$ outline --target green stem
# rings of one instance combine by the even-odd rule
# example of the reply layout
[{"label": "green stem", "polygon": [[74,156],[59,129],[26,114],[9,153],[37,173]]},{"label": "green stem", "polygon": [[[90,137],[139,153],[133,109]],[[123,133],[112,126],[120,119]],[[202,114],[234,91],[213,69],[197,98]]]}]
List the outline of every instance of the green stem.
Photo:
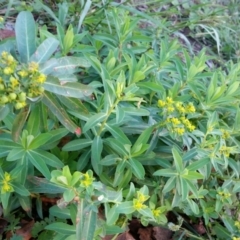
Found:
[{"label": "green stem", "polygon": [[102,122],[99,130],[97,134],[99,137],[100,135],[101,134],[108,119],[111,114],[120,101],[121,99],[118,98],[110,108],[107,113],[107,115],[103,122]]}]

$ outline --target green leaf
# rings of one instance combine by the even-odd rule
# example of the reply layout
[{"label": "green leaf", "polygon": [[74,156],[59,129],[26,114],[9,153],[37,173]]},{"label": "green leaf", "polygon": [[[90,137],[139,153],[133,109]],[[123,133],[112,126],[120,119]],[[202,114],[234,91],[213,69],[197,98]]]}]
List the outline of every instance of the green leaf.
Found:
[{"label": "green leaf", "polygon": [[50,37],[50,38],[45,39],[37,49],[33,55],[31,56],[30,61],[36,62],[40,64],[41,63],[43,63],[48,60],[57,49],[59,44],[59,41],[54,38]]},{"label": "green leaf", "polygon": [[120,141],[124,144],[129,145],[131,145],[131,142],[125,134],[119,127],[115,127],[108,124],[105,124],[106,129],[111,132],[112,136]]},{"label": "green leaf", "polygon": [[149,116],[150,114],[151,113],[147,110],[142,108],[128,107],[122,107],[122,109],[125,113],[126,114],[136,116]]},{"label": "green leaf", "polygon": [[49,133],[43,133],[39,135],[35,138],[33,140],[28,147],[28,149],[35,149],[40,147],[45,144],[45,143],[49,141],[49,139],[53,136]]},{"label": "green leaf", "polygon": [[145,79],[145,74],[141,71],[136,71],[134,74],[133,78],[133,82],[138,82],[144,79]]},{"label": "green leaf", "polygon": [[7,192],[3,194],[1,192],[1,200],[3,208],[3,209],[7,209],[9,202],[9,200],[11,193]]},{"label": "green leaf", "polygon": [[138,138],[134,145],[133,146],[131,150],[132,153],[137,152],[137,150],[139,147],[139,145],[144,144],[146,144],[148,141],[153,131],[154,126],[152,126],[144,130]]},{"label": "green leaf", "polygon": [[125,201],[127,202],[123,202],[119,204],[116,208],[116,212],[120,214],[130,214],[134,212],[135,210],[133,206],[133,202],[131,201]]},{"label": "green leaf", "polygon": [[44,92],[42,100],[43,102],[52,112],[58,119],[70,132],[75,133],[77,134],[75,135],[80,135],[81,133],[81,129],[73,122],[66,112],[62,107],[50,93]]},{"label": "green leaf", "polygon": [[61,83],[60,82],[57,78],[52,77],[48,77],[46,82],[44,84],[44,89],[48,91],[56,94],[65,96],[70,97],[81,99],[85,98],[91,95],[93,91],[94,90],[90,87],[77,82],[73,82]]},{"label": "green leaf", "polygon": [[20,148],[12,149],[9,153],[6,160],[9,161],[14,161],[22,158],[26,151],[21,146]]},{"label": "green leaf", "polygon": [[102,168],[100,164],[102,149],[103,151],[103,142],[101,137],[99,136],[95,136],[95,137],[92,144],[91,151],[91,160],[92,166],[95,172],[99,175],[101,174]]},{"label": "green leaf", "polygon": [[116,139],[112,138],[107,138],[104,143],[105,143],[109,146],[110,146],[113,151],[118,155],[122,156],[123,157],[127,155],[129,155],[129,153],[121,142]]},{"label": "green leaf", "polygon": [[130,159],[129,160],[129,164],[131,168],[134,175],[139,179],[144,179],[145,171],[144,167],[143,166],[138,160],[132,158]]},{"label": "green leaf", "polygon": [[37,154],[33,151],[29,151],[28,150],[27,155],[30,161],[43,175],[44,176],[48,179],[52,178],[51,177],[50,171],[49,170],[44,160]]},{"label": "green leaf", "polygon": [[198,215],[199,213],[199,208],[195,201],[191,200],[192,199],[187,199],[187,201],[190,207],[194,214]]},{"label": "green leaf", "polygon": [[89,113],[88,109],[86,107],[83,102],[78,99],[74,98],[66,97],[61,95],[57,95],[57,96],[61,103],[65,105],[68,109],[78,112],[83,112],[87,114]]},{"label": "green leaf", "polygon": [[105,113],[100,112],[102,113],[98,113],[89,118],[85,125],[84,125],[83,129],[83,133],[85,133],[90,129],[93,127],[94,127],[99,123],[101,122],[106,118],[107,114]]},{"label": "green leaf", "polygon": [[144,208],[146,209],[141,209],[137,211],[143,216],[151,219],[155,219],[154,218],[153,214],[150,208]]},{"label": "green leaf", "polygon": [[117,105],[115,109],[116,111],[116,123],[118,124],[124,121],[125,113],[122,108]]},{"label": "green leaf", "polygon": [[75,234],[76,232],[75,226],[70,225],[65,223],[59,222],[55,222],[57,223],[52,223],[46,226],[45,229],[54,231],[58,233],[67,234],[65,235]]},{"label": "green leaf", "polygon": [[158,170],[152,174],[155,176],[159,176],[170,177],[174,177],[178,175],[179,174],[175,171],[177,170],[171,169],[160,169],[162,170]]},{"label": "green leaf", "polygon": [[36,38],[35,34],[36,34],[35,22],[33,16],[30,12],[26,11],[23,11],[18,14],[16,21],[15,28],[16,39],[17,45],[17,49],[20,55],[21,61],[21,62],[25,63],[29,62],[30,57],[34,52],[36,48]]},{"label": "green leaf", "polygon": [[192,180],[202,179],[205,177],[201,174],[193,171],[188,171],[188,173],[180,176],[185,179]]},{"label": "green leaf", "polygon": [[111,155],[108,155],[102,159],[101,158],[100,164],[104,166],[108,166],[115,165],[117,161],[121,160],[122,159],[117,156],[118,155],[113,154],[109,154]]},{"label": "green leaf", "polygon": [[10,110],[8,105],[4,105],[6,106],[1,106],[0,109],[0,121],[1,121],[9,114]]},{"label": "green leaf", "polygon": [[45,74],[48,75],[50,74],[57,77],[65,76],[73,74],[76,70],[77,67],[84,67],[86,68],[91,66],[89,62],[89,61],[84,58],[80,57],[66,56],[67,57],[57,58],[53,58],[45,62],[44,64],[40,65],[40,71]]},{"label": "green leaf", "polygon": [[54,155],[53,154],[46,151],[39,149],[35,149],[37,150],[31,150],[31,154],[32,152],[35,156],[35,157],[37,156],[43,160],[46,164],[56,168],[62,168],[64,164],[62,164],[64,163],[60,160]]},{"label": "green leaf", "polygon": [[62,149],[64,151],[77,151],[85,148],[91,145],[93,141],[90,139],[78,139],[71,141],[66,144]]},{"label": "green leaf", "polygon": [[137,83],[137,86],[141,88],[145,88],[155,92],[158,92],[163,93],[165,91],[163,86],[159,84],[152,82],[141,82]]},{"label": "green leaf", "polygon": [[44,178],[42,178],[31,176],[31,177],[29,176],[26,180],[26,188],[30,191],[28,192],[35,193],[42,193],[57,194],[61,193],[61,194],[68,188],[58,185],[57,185]]},{"label": "green leaf", "polygon": [[15,192],[22,196],[29,196],[30,194],[30,193],[24,186],[19,183],[15,182],[12,182],[11,184],[13,187]]},{"label": "green leaf", "polygon": [[163,193],[167,193],[168,192],[175,188],[176,188],[176,176],[173,176],[169,178],[167,182],[166,182],[162,191]]},{"label": "green leaf", "polygon": [[173,147],[172,152],[173,156],[176,169],[178,173],[182,172],[184,168],[183,165],[182,158],[179,153],[176,147]]},{"label": "green leaf", "polygon": [[67,202],[68,202],[72,201],[76,194],[75,193],[74,189],[69,189],[65,191],[63,195],[64,200]]},{"label": "green leaf", "polygon": [[32,109],[28,119],[26,129],[30,135],[37,136],[37,135],[40,131],[40,119],[41,121],[40,114],[40,104],[36,104],[34,108]]},{"label": "green leaf", "polygon": [[187,199],[189,190],[188,187],[187,181],[185,179],[181,178],[180,179],[180,184],[181,188],[179,189],[179,193],[182,197],[182,201],[185,201]]},{"label": "green leaf", "polygon": [[29,114],[29,108],[27,107],[22,109],[21,110],[15,119],[13,123],[12,130],[12,137],[14,142],[17,142],[19,138],[20,134],[21,136],[22,129],[26,121]]},{"label": "green leaf", "polygon": [[90,159],[91,151],[91,149],[87,150],[89,151],[86,151],[82,154],[81,155],[78,160],[77,165],[77,169],[78,171],[82,171],[86,166],[88,163]]},{"label": "green leaf", "polygon": [[71,24],[70,24],[65,35],[63,39],[63,54],[66,55],[69,51],[71,48],[73,44],[74,36],[73,28]]},{"label": "green leaf", "polygon": [[107,221],[107,225],[115,225],[115,224],[119,217],[119,213],[117,212],[116,211],[117,205],[113,205],[115,206],[111,207],[111,209],[107,211],[106,216]]},{"label": "green leaf", "polygon": [[93,240],[94,238],[95,229],[97,224],[97,212],[96,212],[92,210],[91,209],[87,201],[83,199],[78,204],[77,214],[76,218],[80,220],[76,222],[76,229],[77,239]]}]

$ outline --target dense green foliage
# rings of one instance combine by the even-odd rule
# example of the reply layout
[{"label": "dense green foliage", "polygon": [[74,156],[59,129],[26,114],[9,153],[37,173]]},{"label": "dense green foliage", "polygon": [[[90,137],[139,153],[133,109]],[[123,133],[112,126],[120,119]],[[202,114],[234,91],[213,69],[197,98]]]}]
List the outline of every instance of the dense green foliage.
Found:
[{"label": "dense green foliage", "polygon": [[[233,1],[210,3],[203,0],[198,5],[191,2],[181,4],[176,1],[145,2],[142,10],[136,1],[129,3],[78,1],[67,1],[52,2],[36,0],[24,4],[17,1],[1,2],[6,9],[5,22],[11,15],[16,16],[15,31],[16,37],[3,40],[0,45],[0,182],[3,217],[10,220],[15,211],[21,207],[31,216],[31,209],[35,207],[40,219],[45,217],[42,209],[41,196],[60,197],[58,203],[50,208],[47,220],[33,228],[38,239],[85,239],[89,240],[98,239],[106,235],[116,235],[125,231],[129,220],[139,218],[144,226],[149,224],[165,226],[175,232],[174,239],[240,239],[239,205],[240,143],[239,78],[240,74],[239,53],[238,5]],[[188,216],[194,224],[203,221],[205,228],[203,236],[185,223],[183,216]],[[167,212],[173,212],[178,222],[169,222]],[[100,208],[106,218],[100,218],[98,214]],[[10,12],[13,5],[19,12]],[[200,50],[195,48],[195,44],[200,45]]]}]

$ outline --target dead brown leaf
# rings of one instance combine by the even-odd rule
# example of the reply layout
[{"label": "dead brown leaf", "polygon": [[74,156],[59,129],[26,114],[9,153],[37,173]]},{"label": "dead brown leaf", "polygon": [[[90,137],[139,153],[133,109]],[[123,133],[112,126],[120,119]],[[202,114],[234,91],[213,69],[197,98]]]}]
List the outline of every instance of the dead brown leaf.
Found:
[{"label": "dead brown leaf", "polygon": [[17,230],[16,231],[16,235],[22,236],[23,238],[23,240],[30,240],[32,236],[31,233],[32,227],[33,227],[35,222],[34,221],[33,219],[32,221],[26,222],[25,221],[21,224],[23,224],[21,228]]},{"label": "dead brown leaf", "polygon": [[151,238],[152,232],[152,227],[147,227],[149,228],[140,228],[138,231],[139,236],[140,240],[152,240],[152,236]]},{"label": "dead brown leaf", "polygon": [[15,32],[12,30],[4,29],[0,29],[0,39],[5,39],[10,37],[14,37],[15,36]]},{"label": "dead brown leaf", "polygon": [[168,229],[161,227],[153,227],[153,239],[156,240],[171,240],[172,238],[173,232]]},{"label": "dead brown leaf", "polygon": [[129,232],[125,232],[121,234],[115,239],[118,240],[135,240],[135,238],[133,238],[133,237]]},{"label": "dead brown leaf", "polygon": [[7,220],[3,219],[5,218],[0,218],[0,235],[3,234],[4,231],[8,223]]}]

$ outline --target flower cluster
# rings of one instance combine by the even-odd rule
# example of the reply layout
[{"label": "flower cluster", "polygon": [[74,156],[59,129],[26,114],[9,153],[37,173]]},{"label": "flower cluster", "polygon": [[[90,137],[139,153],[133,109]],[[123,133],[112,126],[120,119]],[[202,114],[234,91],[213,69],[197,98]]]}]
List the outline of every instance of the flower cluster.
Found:
[{"label": "flower cluster", "polygon": [[220,154],[226,156],[224,157],[229,157],[231,152],[231,147],[224,146],[220,146],[222,147],[219,149]]},{"label": "flower cluster", "polygon": [[12,179],[9,173],[5,172],[4,175],[4,177],[2,181],[2,185],[1,192],[3,193],[12,192],[13,190],[12,186],[8,183],[12,180],[10,179]]},{"label": "flower cluster", "polygon": [[14,105],[15,109],[20,109],[27,105],[27,97],[31,98],[40,96],[44,91],[43,84],[46,79],[46,75],[42,74],[39,70],[38,64],[34,62],[29,63],[27,66],[19,65],[12,55],[7,52],[2,52],[1,56],[0,65],[0,106],[3,105],[10,104]]},{"label": "flower cluster", "polygon": [[93,175],[92,171],[89,171],[84,174],[82,174],[81,183],[80,185],[85,188],[86,188],[92,185],[94,180],[93,176],[91,175]]},{"label": "flower cluster", "polygon": [[137,193],[137,198],[134,198],[133,201],[133,206],[135,210],[139,211],[139,210],[147,208],[148,207],[144,204],[143,203],[150,197],[146,195],[145,195],[139,191]]},{"label": "flower cluster", "polygon": [[238,229],[239,231],[240,229],[240,221],[235,221],[234,223],[234,227],[235,225]]},{"label": "flower cluster", "polygon": [[226,189],[222,190],[220,187],[217,192],[217,198],[221,200],[222,202],[228,200],[226,201],[230,200],[230,198],[232,194],[227,191]]},{"label": "flower cluster", "polygon": [[192,132],[195,128],[195,127],[186,117],[187,114],[190,114],[195,112],[196,110],[193,104],[193,103],[184,104],[183,102],[177,101],[173,101],[172,97],[167,97],[165,101],[163,100],[158,100],[158,106],[162,109],[165,114],[165,120],[163,121],[163,125],[166,125],[170,131],[171,132],[181,136],[182,135],[187,131]]},{"label": "flower cluster", "polygon": [[240,237],[233,237],[232,240],[240,240]]}]

